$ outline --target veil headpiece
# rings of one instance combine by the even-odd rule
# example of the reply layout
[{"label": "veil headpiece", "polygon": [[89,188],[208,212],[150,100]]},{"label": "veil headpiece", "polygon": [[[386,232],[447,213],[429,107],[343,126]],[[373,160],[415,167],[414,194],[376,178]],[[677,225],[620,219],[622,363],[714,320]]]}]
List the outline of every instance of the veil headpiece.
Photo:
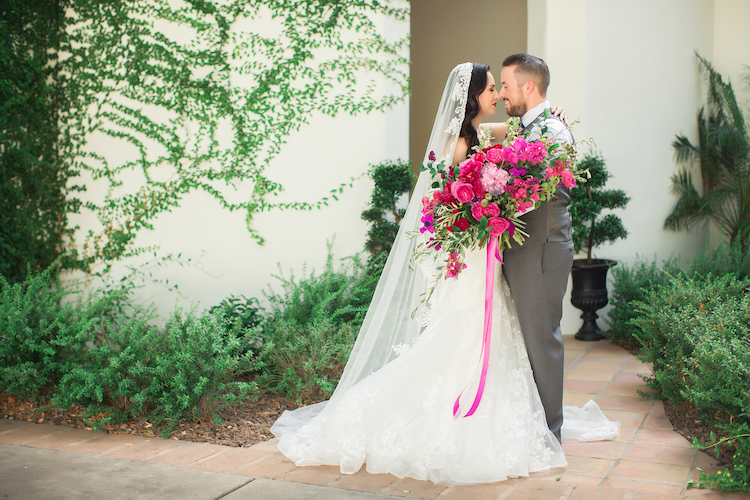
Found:
[{"label": "veil headpiece", "polygon": [[[419,176],[406,212],[403,218],[397,235],[346,367],[332,399],[397,357],[411,346],[430,319],[430,303],[421,303],[421,295],[435,277],[428,266],[421,265],[420,269],[410,270],[409,264],[417,240],[406,233],[418,231],[422,207],[422,198],[428,194],[433,181],[429,172],[424,170]],[[444,160],[446,164],[451,164],[464,117],[473,66],[471,62],[455,66],[448,77],[437,112],[424,158],[425,164],[431,151],[439,160]],[[412,318],[412,312],[416,307],[419,312]]]}]

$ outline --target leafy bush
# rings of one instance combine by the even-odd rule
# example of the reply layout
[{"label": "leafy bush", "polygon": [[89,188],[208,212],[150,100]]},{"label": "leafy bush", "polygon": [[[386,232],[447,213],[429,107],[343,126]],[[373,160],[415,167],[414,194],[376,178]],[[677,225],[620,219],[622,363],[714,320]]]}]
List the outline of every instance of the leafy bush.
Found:
[{"label": "leafy bush", "polygon": [[269,310],[265,323],[282,320],[291,322],[301,326],[307,326],[324,317],[329,319],[335,324],[351,323],[353,328],[358,329],[364,318],[379,278],[378,273],[372,273],[357,255],[343,259],[339,269],[334,268],[334,259],[329,242],[326,264],[321,274],[317,275],[313,272],[297,281],[291,273],[288,279],[282,273],[273,276],[281,282],[281,292],[276,292],[270,288],[264,294],[269,303]]},{"label": "leafy bush", "polygon": [[[637,304],[638,317],[631,322],[640,330],[637,336],[643,348],[642,360],[653,364],[654,375],[648,384],[662,391],[662,395],[677,404],[688,398],[702,408],[725,412],[736,417],[746,412],[742,407],[730,403],[731,397],[723,391],[749,395],[747,389],[750,385],[736,386],[733,377],[744,376],[749,365],[741,366],[750,360],[742,351],[741,346],[747,351],[747,344],[750,340],[750,297],[747,293],[750,279],[739,280],[733,275],[705,278],[676,275],[668,285],[647,293],[647,301]],[[727,373],[727,364],[738,364],[731,374]],[[699,374],[704,380],[694,380],[693,374]],[[750,408],[750,396],[746,404],[745,408]]]},{"label": "leafy bush", "polygon": [[703,276],[695,272],[691,275],[676,274],[669,283],[648,293],[645,301],[636,305],[639,317],[631,321],[640,330],[636,335],[642,345],[643,353],[639,358],[653,364],[653,377],[646,379],[648,385],[661,391],[661,397],[668,398],[675,406],[686,400],[693,405],[704,424],[710,423],[727,432],[729,437],[722,442],[734,450],[733,463],[734,471],[715,474],[704,478],[706,483],[726,491],[747,490],[750,463],[748,427],[750,420],[750,278],[739,279],[733,273],[716,277],[710,274]]},{"label": "leafy bush", "polygon": [[714,474],[706,475],[702,470],[700,475],[701,487],[707,486],[723,491],[748,491],[750,486],[750,434],[750,426],[744,424],[729,427],[729,436],[718,441],[712,432],[711,443],[707,445],[698,442],[694,438],[693,445],[700,449],[714,448],[717,459],[723,451],[733,450],[731,471],[727,468]]},{"label": "leafy bush", "polygon": [[69,292],[58,287],[55,267],[38,274],[30,273],[24,282],[11,284],[0,275],[0,388],[22,398],[51,400],[53,406],[66,407],[75,404],[85,407],[84,415],[94,426],[137,418],[150,418],[157,424],[164,424],[163,433],[167,434],[181,419],[214,418],[219,410],[255,392],[256,384],[237,381],[241,376],[254,368],[252,351],[246,349],[254,333],[239,322],[228,324],[213,315],[198,318],[193,311],[183,317],[177,311],[162,330],[151,324],[156,314],[153,310],[133,307],[128,301],[132,292],[132,283],[126,281],[123,288],[100,288],[78,305],[59,303]]},{"label": "leafy bush", "polygon": [[252,394],[256,388],[255,384],[237,381],[237,377],[253,369],[252,352],[242,353],[244,340],[252,333],[238,325],[229,335],[217,319],[210,315],[199,318],[191,311],[182,316],[178,309],[168,322],[164,330],[148,325],[151,315],[147,312],[119,320],[114,324],[107,325],[107,334],[103,343],[87,351],[87,364],[74,368],[62,378],[56,392],[55,403],[64,407],[77,404],[87,407],[86,415],[90,417],[102,413],[107,416],[92,424],[101,425],[108,421],[123,421],[135,418],[149,418],[157,424],[164,424],[163,435],[167,435],[172,428],[183,419],[209,419],[217,416],[216,412]]},{"label": "leafy bush", "polygon": [[[610,301],[612,308],[609,312],[607,321],[610,327],[608,331],[601,332],[612,340],[621,342],[626,348],[634,348],[639,345],[637,339],[640,329],[630,321],[638,316],[636,303],[645,301],[648,293],[665,285],[669,282],[669,275],[667,270],[660,270],[657,266],[656,260],[650,263],[639,256],[632,266],[622,265],[610,269],[613,285]],[[666,267],[670,270],[674,269],[674,263],[666,263]]]},{"label": "leafy bush", "polygon": [[281,293],[270,290],[265,294],[270,306],[262,324],[255,329],[259,341],[264,347],[259,354],[260,373],[256,380],[262,387],[274,392],[280,392],[299,401],[325,398],[333,392],[343,370],[372,297],[379,275],[356,256],[345,259],[337,270],[333,264],[333,256],[329,246],[328,256],[324,270],[319,276],[313,273],[298,280],[280,275],[275,277],[281,282]]},{"label": "leafy bush", "polygon": [[23,398],[38,399],[48,394],[67,371],[81,362],[83,346],[92,338],[91,330],[95,321],[89,315],[69,304],[60,304],[61,299],[72,292],[59,288],[56,267],[51,266],[39,274],[29,272],[25,280],[11,285],[4,276],[0,275],[0,388],[4,388],[9,393]]},{"label": "leafy bush", "polygon": [[260,355],[261,363],[261,373],[256,380],[263,387],[273,392],[280,392],[298,401],[318,401],[328,398],[333,392],[343,371],[356,338],[357,332],[350,323],[338,324],[330,316],[320,315],[304,326],[292,320],[281,319],[267,322],[264,326],[263,334],[266,344]]}]

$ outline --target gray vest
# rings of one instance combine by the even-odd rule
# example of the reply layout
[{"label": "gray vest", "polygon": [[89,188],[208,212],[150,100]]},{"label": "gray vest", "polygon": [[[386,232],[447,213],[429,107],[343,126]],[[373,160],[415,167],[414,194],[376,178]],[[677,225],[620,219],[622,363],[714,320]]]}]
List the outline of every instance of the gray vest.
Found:
[{"label": "gray vest", "polygon": [[[550,201],[541,203],[538,208],[520,217],[526,224],[524,230],[528,235],[522,247],[550,242],[572,242],[572,221],[566,207],[570,204],[569,188],[559,187]],[[545,116],[541,114],[531,123],[523,129],[524,133],[528,133],[533,125],[541,125]],[[523,248],[514,242],[506,252]],[[551,115],[548,119],[558,119]]]}]

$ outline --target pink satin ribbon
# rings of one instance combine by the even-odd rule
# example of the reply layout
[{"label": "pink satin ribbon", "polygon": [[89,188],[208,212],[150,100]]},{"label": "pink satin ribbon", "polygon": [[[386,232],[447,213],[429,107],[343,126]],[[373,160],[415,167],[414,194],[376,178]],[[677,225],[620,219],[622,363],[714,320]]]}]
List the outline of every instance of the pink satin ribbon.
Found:
[{"label": "pink satin ribbon", "polygon": [[[497,237],[491,237],[487,247],[485,301],[484,329],[482,346],[479,363],[481,366],[481,371],[480,378],[476,394],[472,405],[468,412],[462,417],[472,416],[478,407],[482,397],[486,382],[489,360],[489,355],[492,326],[495,273],[495,259],[503,264],[499,251]],[[458,418],[461,397],[471,383],[471,381],[459,395],[454,404],[453,411],[454,418]]]}]

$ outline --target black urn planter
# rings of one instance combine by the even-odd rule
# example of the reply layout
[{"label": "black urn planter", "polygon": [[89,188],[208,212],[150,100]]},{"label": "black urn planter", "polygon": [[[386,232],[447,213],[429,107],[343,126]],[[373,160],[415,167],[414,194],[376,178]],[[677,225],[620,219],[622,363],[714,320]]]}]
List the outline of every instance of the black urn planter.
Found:
[{"label": "black urn planter", "polygon": [[608,304],[607,285],[607,272],[609,268],[614,266],[618,263],[614,260],[594,259],[589,264],[585,259],[573,260],[572,272],[572,282],[571,303],[577,308],[583,311],[581,317],[584,323],[575,335],[576,340],[591,341],[604,339],[596,322],[598,316],[595,312]]}]

